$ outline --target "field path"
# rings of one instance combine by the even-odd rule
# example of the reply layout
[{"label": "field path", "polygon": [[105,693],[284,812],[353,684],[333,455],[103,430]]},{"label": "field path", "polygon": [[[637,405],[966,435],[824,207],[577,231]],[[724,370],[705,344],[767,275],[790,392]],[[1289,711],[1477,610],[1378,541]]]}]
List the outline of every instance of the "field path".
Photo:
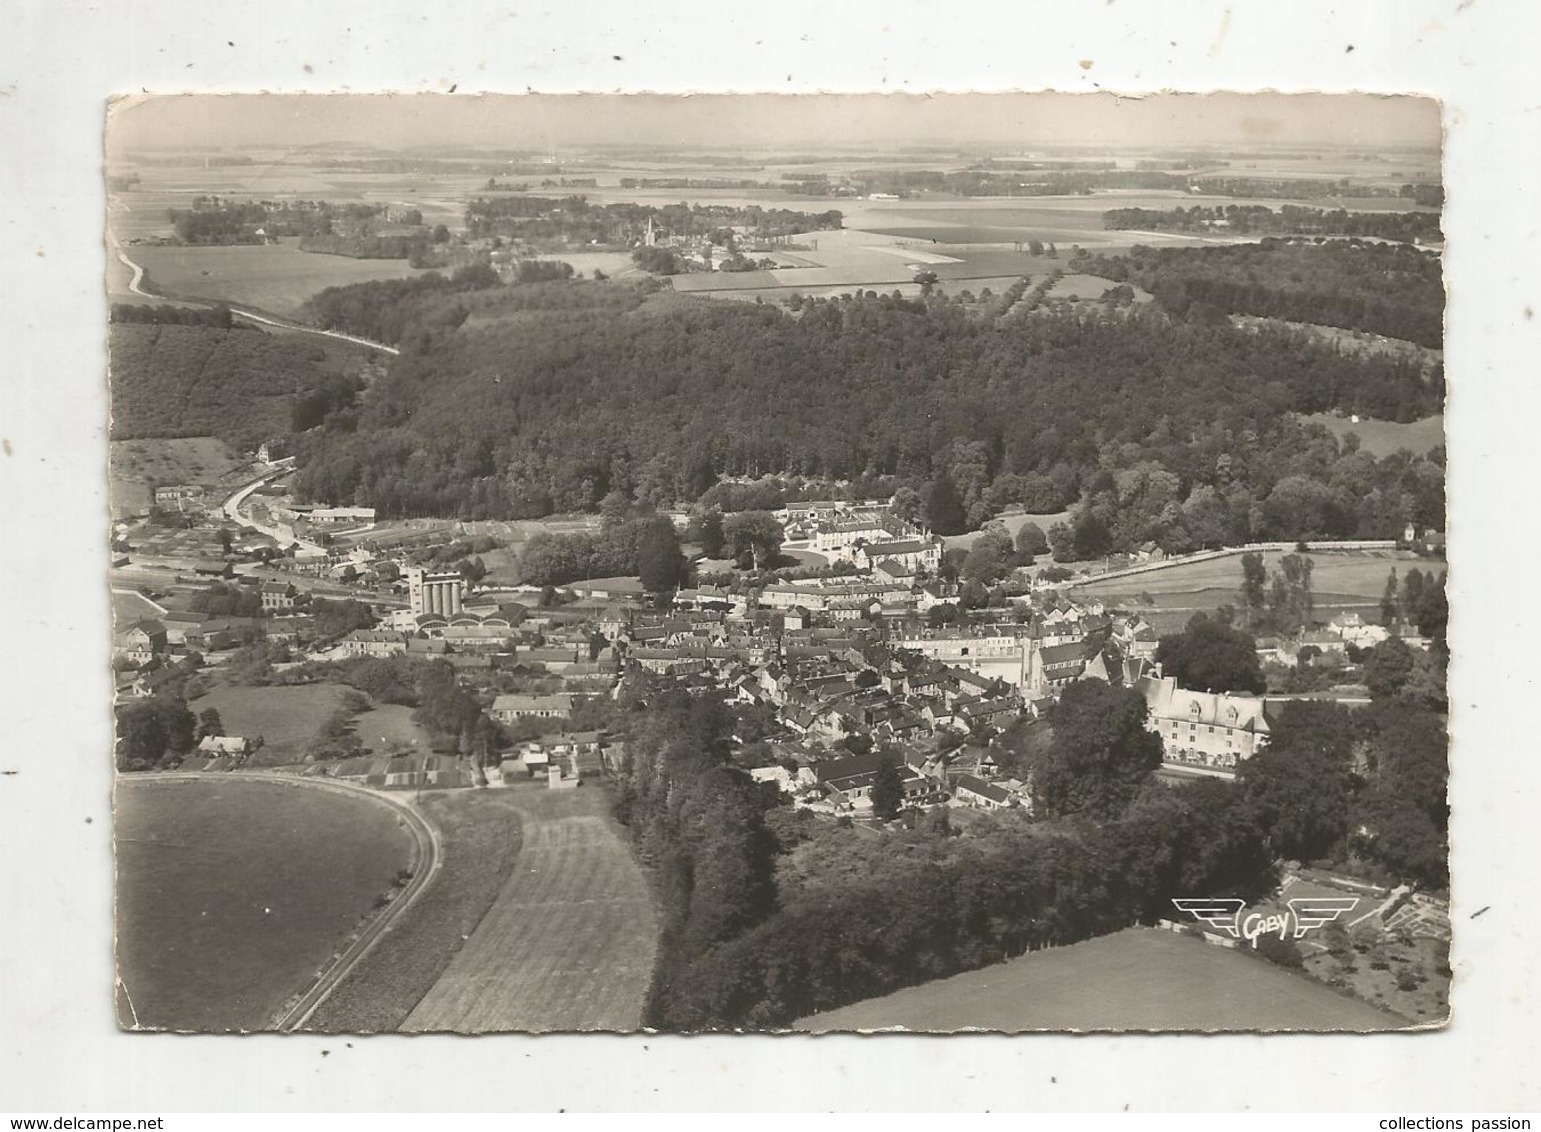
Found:
[{"label": "field path", "polygon": [[524,840],[513,874],[473,934],[400,1028],[406,1032],[449,1031],[457,1032],[587,1030],[632,1031],[639,1028],[656,949],[657,921],[645,876],[609,820],[597,812],[604,795],[595,790],[556,793],[532,784],[518,807]]},{"label": "field path", "polygon": [[[325,337],[371,348],[392,355],[399,355],[399,349],[364,338],[337,331],[315,328],[261,314],[230,304],[201,299],[175,299],[183,305],[215,307],[222,305],[228,307],[232,316],[290,331]],[[114,236],[112,242],[116,258],[131,270],[132,276],[127,285],[130,292],[141,297],[165,300],[169,298],[146,290],[142,286],[145,273],[143,267],[130,259]]]}]

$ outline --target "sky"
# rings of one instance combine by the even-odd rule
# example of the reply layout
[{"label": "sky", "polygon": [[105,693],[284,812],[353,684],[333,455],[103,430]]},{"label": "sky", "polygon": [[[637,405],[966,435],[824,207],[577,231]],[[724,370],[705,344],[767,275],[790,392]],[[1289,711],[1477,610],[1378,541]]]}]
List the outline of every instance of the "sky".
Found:
[{"label": "sky", "polygon": [[1075,95],[1039,94],[829,95],[212,95],[152,96],[116,103],[109,118],[108,145],[113,154],[150,149],[300,149],[347,143],[390,148],[431,145],[482,145],[535,151],[599,145],[690,146],[724,150],[883,148],[928,145],[1029,147],[1035,145],[1090,144],[1126,147],[1201,145],[1338,145],[1439,147],[1439,105],[1432,99],[1352,94]]}]

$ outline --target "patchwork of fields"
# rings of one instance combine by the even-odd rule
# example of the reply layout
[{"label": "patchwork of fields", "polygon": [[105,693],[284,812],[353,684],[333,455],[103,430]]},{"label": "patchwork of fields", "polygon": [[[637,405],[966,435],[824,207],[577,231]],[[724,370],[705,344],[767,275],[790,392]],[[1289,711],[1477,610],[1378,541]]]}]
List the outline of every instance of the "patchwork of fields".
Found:
[{"label": "patchwork of fields", "polygon": [[482,921],[402,1027],[404,1031],[535,1032],[566,1030],[631,1031],[639,1027],[655,954],[656,919],[646,879],[606,813],[607,795],[595,788],[558,792],[537,783],[520,783],[507,789],[516,796],[524,843],[513,874]]},{"label": "patchwork of fields", "polygon": [[120,778],[116,796],[118,1010],[121,1024],[152,1029],[233,1031],[266,1029],[285,1002],[305,988],[341,942],[372,911],[379,896],[389,890],[398,871],[411,866],[414,843],[386,805],[326,790],[224,776],[195,780],[161,780],[130,776]]},{"label": "patchwork of fields", "polygon": [[1010,1032],[1049,1031],[1329,1031],[1374,1032],[1405,1028],[1410,1022],[1257,958],[1157,929],[1138,928],[1019,958],[810,1017],[795,1023],[795,1030],[818,1032],[888,1029],[934,1032],[974,1029]]}]

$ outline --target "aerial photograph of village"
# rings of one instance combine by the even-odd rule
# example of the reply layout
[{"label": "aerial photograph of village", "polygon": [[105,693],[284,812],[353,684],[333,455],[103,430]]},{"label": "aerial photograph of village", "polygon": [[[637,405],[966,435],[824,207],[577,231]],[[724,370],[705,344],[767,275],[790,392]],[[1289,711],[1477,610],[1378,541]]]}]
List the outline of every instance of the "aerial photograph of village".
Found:
[{"label": "aerial photograph of village", "polygon": [[116,1018],[126,1030],[203,1032],[1376,1031],[1442,1027],[1450,1015],[1443,185],[1439,104],[1405,96],[971,95],[147,96],[113,104],[106,131],[116,871]]}]

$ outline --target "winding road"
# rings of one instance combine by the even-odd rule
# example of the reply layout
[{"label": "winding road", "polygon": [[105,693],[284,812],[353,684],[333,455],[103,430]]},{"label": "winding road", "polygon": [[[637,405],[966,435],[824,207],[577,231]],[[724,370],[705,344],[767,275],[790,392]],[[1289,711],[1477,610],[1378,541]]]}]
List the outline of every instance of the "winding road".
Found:
[{"label": "winding road", "polygon": [[143,268],[128,257],[118,240],[113,235],[112,242],[116,258],[131,270],[132,276],[127,286],[131,293],[149,299],[175,298],[180,302],[213,307],[224,305],[228,307],[232,316],[289,331],[314,335],[364,346],[392,355],[399,355],[399,349],[366,339],[341,332],[310,327],[250,311],[227,303],[223,304],[202,299],[185,299],[180,297],[157,295],[144,289],[142,285],[145,273]]},{"label": "winding road", "polygon": [[298,545],[302,553],[312,556],[325,556],[325,550],[320,545],[299,538],[293,528],[261,523],[240,510],[242,504],[260,487],[292,470],[288,468],[279,468],[266,473],[236,489],[221,505],[226,516],[238,524],[250,527],[273,539],[281,546],[292,544]]}]

